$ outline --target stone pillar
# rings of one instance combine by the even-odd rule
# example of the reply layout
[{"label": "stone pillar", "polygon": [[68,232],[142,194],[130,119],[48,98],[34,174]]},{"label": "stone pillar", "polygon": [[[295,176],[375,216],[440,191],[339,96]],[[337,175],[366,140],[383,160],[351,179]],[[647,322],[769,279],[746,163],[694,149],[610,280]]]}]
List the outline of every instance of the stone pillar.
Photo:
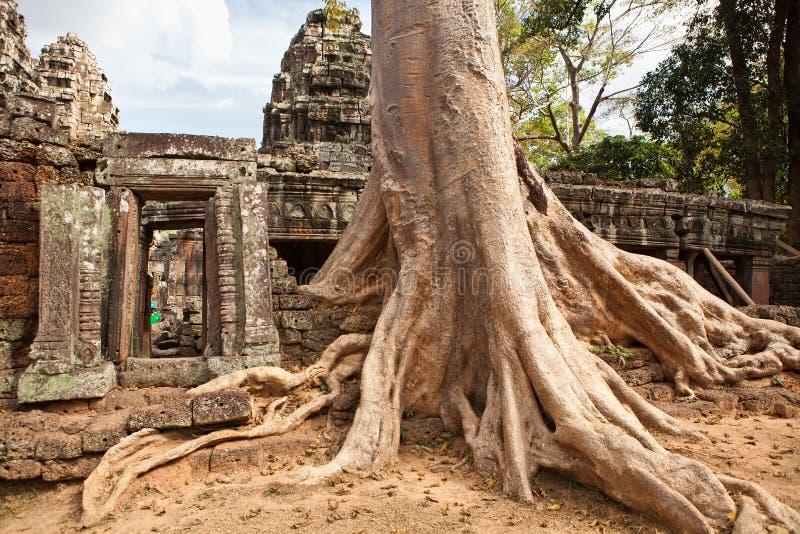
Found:
[{"label": "stone pillar", "polygon": [[153,230],[139,225],[138,240],[139,238],[138,254],[135,260],[136,277],[134,317],[132,350],[133,356],[150,357],[151,344],[150,333],[150,292],[151,284],[147,268],[150,248],[153,242]]},{"label": "stone pillar", "polygon": [[268,216],[267,187],[255,182],[245,181],[239,184],[219,189],[215,198],[218,281],[221,328],[221,357],[208,359],[209,370],[212,376],[218,376],[239,369],[257,366],[278,365],[280,361],[279,340],[272,316],[270,270],[268,251]]},{"label": "stone pillar", "polygon": [[772,264],[771,258],[760,256],[753,257],[752,265],[751,290],[750,295],[756,304],[769,304],[770,290],[770,271]]},{"label": "stone pillar", "polygon": [[236,240],[233,226],[236,221],[233,212],[233,198],[235,186],[230,185],[218,188],[215,201],[217,261],[220,325],[220,351],[222,355],[235,355],[241,343],[239,323],[242,316],[239,306],[240,302],[237,298],[237,276],[241,277],[241,263],[236,264]]},{"label": "stone pillar", "polygon": [[42,184],[40,216],[40,276],[39,325],[30,355],[33,362],[19,378],[18,399],[20,403],[102,397],[117,383],[113,363],[102,361],[100,330],[101,318],[101,297],[104,273],[108,219],[105,203],[105,194],[102,189],[76,185]]},{"label": "stone pillar", "polygon": [[[245,320],[244,325],[244,354],[272,358],[278,349],[278,335],[273,321],[271,295],[271,285],[268,232],[269,206],[267,195],[267,185],[258,183],[246,183],[238,186],[239,200],[239,215],[241,222],[242,265],[244,277],[243,284]],[[276,363],[272,359],[270,364]]]},{"label": "stone pillar", "polygon": [[141,206],[136,196],[128,189],[114,186],[109,193],[109,201],[113,232],[113,242],[109,273],[110,283],[108,311],[108,331],[107,354],[109,359],[116,362],[122,362],[132,355],[132,342],[134,334],[137,281],[137,263],[139,255],[140,210]]},{"label": "stone pillar", "polygon": [[204,271],[206,283],[206,301],[204,305],[204,314],[206,319],[204,356],[212,357],[221,355],[220,338],[221,320],[219,302],[219,272],[216,222],[215,199],[211,198],[207,204],[204,231],[205,266]]}]

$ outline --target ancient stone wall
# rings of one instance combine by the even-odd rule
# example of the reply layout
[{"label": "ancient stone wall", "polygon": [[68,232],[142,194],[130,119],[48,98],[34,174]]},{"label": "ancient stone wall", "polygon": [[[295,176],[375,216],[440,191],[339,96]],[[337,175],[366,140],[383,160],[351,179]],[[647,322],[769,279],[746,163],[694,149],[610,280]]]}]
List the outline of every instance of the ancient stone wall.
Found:
[{"label": "ancient stone wall", "polygon": [[800,307],[800,258],[794,257],[778,257],[773,263],[770,275],[770,302],[774,304]]},{"label": "ancient stone wall", "polygon": [[316,167],[337,172],[362,172],[370,169],[370,119],[367,95],[370,79],[371,52],[369,36],[360,32],[361,22],[357,17],[341,19],[329,24],[323,11],[317,10],[310,13],[283,58],[280,73],[275,76],[271,100],[264,109],[264,126],[261,152],[273,154],[274,166],[281,170],[306,172]]},{"label": "ancient stone wall", "polygon": [[339,336],[347,333],[370,332],[374,329],[380,309],[376,307],[328,306],[317,304],[309,297],[297,293],[297,283],[295,277],[289,274],[289,268],[285,260],[279,258],[276,250],[270,246],[270,259],[275,323],[278,328],[281,352],[281,365],[287,369],[297,366],[305,366],[316,361],[322,351]]},{"label": "ancient stone wall", "polygon": [[0,92],[7,93],[24,92],[35,95],[37,91],[37,75],[34,70],[30,52],[25,43],[27,32],[24,18],[17,11],[17,2],[13,0],[0,0],[0,61]]},{"label": "ancient stone wall", "polygon": [[41,95],[55,99],[63,106],[64,112],[62,119],[63,126],[69,129],[71,141],[92,144],[102,139],[108,133],[117,130],[119,122],[119,109],[114,106],[106,75],[97,66],[95,57],[86,44],[73,32],[58,38],[57,42],[43,46],[37,67],[37,73],[41,79]]},{"label": "ancient stone wall", "polygon": [[67,139],[62,131],[50,128],[56,113],[55,103],[33,96],[17,95],[9,97],[0,113],[0,408],[13,406],[18,375],[30,362],[28,356],[30,345],[36,330],[37,318],[39,259],[39,215],[40,185],[47,183],[73,183],[81,180],[76,159],[66,147]]}]

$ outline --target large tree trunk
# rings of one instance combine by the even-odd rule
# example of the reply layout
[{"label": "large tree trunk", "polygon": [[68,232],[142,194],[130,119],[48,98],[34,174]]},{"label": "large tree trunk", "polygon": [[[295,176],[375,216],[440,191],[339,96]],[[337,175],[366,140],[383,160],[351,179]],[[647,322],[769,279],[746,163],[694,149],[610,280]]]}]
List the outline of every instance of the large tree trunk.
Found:
[{"label": "large tree trunk", "polygon": [[800,247],[800,0],[788,0],[788,6],[786,38],[784,52],[784,78],[788,124],[788,146],[789,160],[788,177],[789,203],[792,209],[788,227],[788,239],[793,246]]},{"label": "large tree trunk", "polygon": [[737,11],[737,0],[720,0],[719,6],[731,62],[731,68],[741,125],[743,142],[743,157],[747,178],[748,198],[774,201],[774,182],[771,186],[765,181],[761,166],[762,159],[761,154],[759,129],[751,93],[751,80],[750,71],[745,54],[739,29],[738,19],[741,15]]},{"label": "large tree trunk", "polygon": [[775,185],[778,165],[786,143],[786,137],[783,113],[784,91],[782,72],[782,48],[787,16],[787,0],[775,0],[773,20],[770,25],[770,33],[766,57],[767,75],[767,99],[768,129],[766,143],[764,147],[762,166],[764,194],[763,199],[771,202],[775,202]]},{"label": "large tree trunk", "polygon": [[[497,473],[509,495],[531,499],[530,476],[541,467],[552,468],[598,488],[635,509],[649,513],[684,531],[706,531],[727,522],[735,507],[720,481],[704,466],[663,450],[645,430],[642,422],[662,430],[683,432],[682,424],[646,404],[575,337],[622,341],[635,339],[651,347],[683,393],[689,393],[689,382],[708,384],[766,374],[800,364],[800,330],[749,319],[701,289],[688,275],[664,262],[621,252],[577,223],[533,173],[526,177],[538,187],[522,186],[515,160],[491,2],[476,0],[401,0],[374,2],[372,95],[374,171],[356,217],[308,292],[328,301],[343,302],[381,292],[386,299],[362,373],[362,397],[350,433],[334,465],[374,470],[392,459],[398,449],[401,410],[441,415],[450,426],[463,429],[479,469]],[[381,287],[368,272],[388,268],[397,277]]]},{"label": "large tree trunk", "polygon": [[[495,475],[508,495],[532,500],[531,477],[545,467],[595,487],[632,508],[656,517],[679,532],[707,532],[729,525],[738,509],[725,487],[742,495],[738,520],[759,522],[759,507],[773,521],[800,530],[799,516],[749,483],[717,476],[701,464],[665,450],[645,429],[696,435],[690,428],[648,404],[585,346],[585,340],[624,342],[638,340],[652,349],[682,394],[691,394],[691,382],[706,385],[800,368],[800,329],[747,317],[701,289],[687,274],[660,260],[621,252],[575,221],[523,159],[515,156],[491,0],[383,0],[373,2],[372,130],[374,170],[354,216],[333,253],[305,292],[333,304],[382,299],[382,310],[371,340],[350,338],[333,342],[316,368],[329,374],[330,396],[361,361],[361,396],[349,434],[333,462],[301,473],[308,481],[345,470],[378,470],[397,457],[403,410],[440,416],[449,428],[463,431],[478,470]],[[128,481],[148,469],[203,444],[231,438],[220,432],[155,456],[145,445],[142,461],[121,461],[153,435],[136,436],[111,451],[86,483],[84,502],[89,522],[121,496],[124,486],[108,486],[108,480]],[[273,392],[283,395],[316,374],[254,369],[199,387],[199,391],[267,382]],[[284,420],[274,414],[250,433],[261,436],[287,428],[325,404],[328,394],[304,404]]]}]

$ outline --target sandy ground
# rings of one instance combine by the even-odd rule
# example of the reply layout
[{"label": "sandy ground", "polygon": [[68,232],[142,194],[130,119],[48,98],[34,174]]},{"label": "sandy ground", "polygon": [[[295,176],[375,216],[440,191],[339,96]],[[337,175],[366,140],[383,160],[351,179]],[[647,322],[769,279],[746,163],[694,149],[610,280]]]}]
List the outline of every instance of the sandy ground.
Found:
[{"label": "sandy ground", "polygon": [[[337,450],[322,436],[326,418],[320,416],[289,435],[260,441],[225,444],[149,473],[135,484],[117,514],[87,532],[347,532],[667,532],[662,526],[609,500],[601,493],[548,473],[539,474],[534,481],[538,497],[529,505],[505,499],[497,490],[493,480],[479,477],[468,464],[450,473],[464,452],[463,440],[441,430],[436,419],[412,419],[405,422],[408,432],[398,463],[379,473],[348,474],[318,486],[286,486],[275,482],[284,474],[303,465],[322,463]],[[757,481],[790,506],[800,510],[800,420],[730,414],[693,417],[692,423],[710,438],[706,444],[659,437],[668,448],[707,463],[716,471]],[[28,482],[0,485],[0,532],[73,532],[78,530],[82,482],[51,484]]]}]

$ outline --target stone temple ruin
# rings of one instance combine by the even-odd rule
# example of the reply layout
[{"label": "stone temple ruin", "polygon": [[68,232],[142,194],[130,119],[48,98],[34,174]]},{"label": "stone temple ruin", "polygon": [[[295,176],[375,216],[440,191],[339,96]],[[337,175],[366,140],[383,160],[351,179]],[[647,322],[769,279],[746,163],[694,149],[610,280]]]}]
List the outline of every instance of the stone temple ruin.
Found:
[{"label": "stone temple ruin", "polygon": [[[265,111],[261,148],[252,140],[189,135],[116,132],[120,113],[114,108],[107,80],[85,43],[72,33],[43,48],[39,60],[33,60],[24,43],[26,28],[13,0],[0,0],[0,381],[0,408],[15,410],[0,417],[0,479],[61,480],[88,476],[102,453],[129,433],[142,428],[194,428],[247,421],[251,408],[246,393],[221,393],[215,401],[180,402],[183,390],[233,370],[262,365],[305,366],[342,333],[372,331],[378,309],[321,306],[296,292],[326,260],[353,214],[371,168],[368,93],[371,57],[369,37],[360,32],[360,21],[348,18],[329,29],[322,11],[311,12],[285,54]],[[800,305],[800,265],[796,259],[773,259],[776,243],[790,209],[762,202],[682,194],[668,181],[608,184],[590,175],[559,173],[546,176],[555,192],[578,221],[621,248],[659,257],[687,270],[718,295],[736,303]],[[636,353],[621,374],[651,400],[671,399],[672,389],[652,355]],[[753,306],[751,312],[800,325],[796,308]],[[791,416],[800,400],[778,395],[759,409]],[[89,414],[79,426],[56,415],[65,400]],[[733,291],[731,280],[748,295]],[[713,268],[718,260],[726,272]]]}]

